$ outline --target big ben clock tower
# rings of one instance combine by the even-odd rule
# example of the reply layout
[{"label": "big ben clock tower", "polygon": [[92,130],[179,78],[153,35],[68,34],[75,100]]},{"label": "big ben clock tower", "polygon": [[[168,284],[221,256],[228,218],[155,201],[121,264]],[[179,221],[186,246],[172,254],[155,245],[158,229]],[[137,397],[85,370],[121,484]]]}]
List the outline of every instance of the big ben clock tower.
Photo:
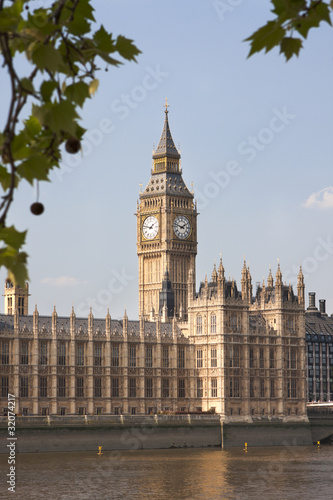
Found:
[{"label": "big ben clock tower", "polygon": [[139,261],[139,314],[148,317],[152,310],[156,313],[166,311],[168,316],[186,317],[187,311],[187,283],[189,270],[193,269],[195,277],[195,260],[197,252],[197,214],[193,195],[186,186],[182,177],[180,162],[180,155],[174,144],[171,134],[168,121],[168,104],[166,100],[164,125],[159,145],[153,153],[153,163],[150,180],[145,190],[140,195],[137,212],[137,250]]}]

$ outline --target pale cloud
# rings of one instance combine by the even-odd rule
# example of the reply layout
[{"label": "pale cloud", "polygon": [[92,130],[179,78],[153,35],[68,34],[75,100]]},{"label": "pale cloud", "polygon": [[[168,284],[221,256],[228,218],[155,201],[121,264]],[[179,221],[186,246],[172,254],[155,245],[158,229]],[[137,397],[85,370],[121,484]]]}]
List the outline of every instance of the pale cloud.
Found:
[{"label": "pale cloud", "polygon": [[317,192],[311,194],[307,199],[302,205],[303,207],[308,208],[326,209],[333,208],[333,186],[329,186]]},{"label": "pale cloud", "polygon": [[42,285],[43,284],[47,284],[53,286],[63,287],[67,287],[76,286],[82,284],[86,284],[89,282],[85,281],[81,281],[76,278],[68,276],[61,276],[59,277],[46,277],[41,280]]}]

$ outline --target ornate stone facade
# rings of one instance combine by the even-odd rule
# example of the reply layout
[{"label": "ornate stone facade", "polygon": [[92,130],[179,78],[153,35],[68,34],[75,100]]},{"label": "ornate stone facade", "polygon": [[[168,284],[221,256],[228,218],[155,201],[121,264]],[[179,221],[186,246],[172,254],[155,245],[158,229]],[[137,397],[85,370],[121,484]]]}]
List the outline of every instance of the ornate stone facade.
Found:
[{"label": "ornate stone facade", "polygon": [[196,350],[196,395],[201,401],[202,410],[213,408],[226,419],[239,420],[258,418],[306,418],[305,375],[304,294],[304,280],[301,270],[298,277],[298,297],[295,297],[290,286],[283,285],[281,271],[278,265],[274,286],[272,274],[269,272],[268,283],[258,287],[255,297],[252,297],[251,275],[245,263],[242,272],[242,291],[238,291],[235,281],[226,281],[224,268],[221,260],[218,271],[214,265],[211,281],[202,283],[197,295],[194,290],[193,273],[189,278],[189,290],[188,323],[179,323],[182,330]]},{"label": "ornate stone facade", "polygon": [[120,414],[124,413],[139,414],[157,411],[187,411],[193,404],[190,397],[193,383],[193,348],[179,330],[176,321],[162,324],[158,317],[156,322],[146,322],[143,318],[139,321],[129,321],[125,313],[122,321],[112,320],[108,312],[105,320],[95,319],[90,312],[88,319],[77,319],[73,310],[70,318],[58,317],[55,309],[51,317],[39,316],[36,308],[32,316],[19,316],[18,311],[12,316],[0,315],[0,335],[1,413],[6,413],[7,393],[16,395],[16,412],[26,414]]},{"label": "ornate stone facade", "polygon": [[[197,244],[197,212],[193,194],[186,186],[182,177],[179,152],[174,145],[168,121],[168,110],[166,105],[164,126],[160,143],[154,152],[151,178],[137,205],[137,249],[139,264],[139,321],[129,321],[126,312],[122,321],[111,320],[110,313],[103,319],[95,319],[91,312],[86,320],[77,318],[73,309],[69,318],[58,317],[56,311],[49,317],[39,316],[37,307],[31,317],[17,307],[0,316],[0,340],[1,410],[5,411],[8,391],[17,397],[17,412],[31,414],[122,413],[141,414],[159,411],[217,411],[225,421],[279,420],[306,420],[306,364],[304,310],[304,278],[300,269],[296,297],[291,286],[284,285],[279,264],[274,281],[270,270],[266,286],[263,282],[253,295],[251,272],[244,262],[240,291],[234,280],[227,280],[221,258],[218,269],[214,266],[210,282],[205,278],[197,294],[195,284]],[[7,283],[6,304],[12,295],[26,293],[26,308],[28,292],[11,288]]]}]

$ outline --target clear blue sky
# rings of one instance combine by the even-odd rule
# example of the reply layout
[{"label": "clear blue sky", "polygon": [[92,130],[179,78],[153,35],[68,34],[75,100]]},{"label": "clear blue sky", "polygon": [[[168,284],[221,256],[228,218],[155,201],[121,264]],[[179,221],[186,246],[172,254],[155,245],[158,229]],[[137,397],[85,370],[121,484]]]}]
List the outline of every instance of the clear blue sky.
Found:
[{"label": "clear blue sky", "polygon": [[[197,283],[210,273],[221,252],[226,273],[239,282],[244,255],[249,264],[254,286],[268,276],[270,264],[274,277],[279,258],[284,281],[295,283],[299,265],[303,264],[306,281],[306,292],[315,291],[318,298],[326,298],[328,312],[333,314],[333,170],[332,29],[325,25],[310,33],[300,57],[287,63],[277,50],[247,58],[249,47],[243,40],[272,16],[268,0],[246,2],[231,0],[221,2],[229,8],[224,12],[212,1],[117,1],[95,0],[96,19],[115,34],[122,34],[133,39],[142,52],[137,63],[127,63],[120,68],[100,72],[100,88],[82,112],[82,123],[89,130],[84,146],[84,154],[64,158],[62,169],[52,175],[52,183],[41,183],[40,197],[45,206],[45,213],[37,218],[30,213],[29,206],[36,199],[32,186],[22,184],[9,219],[21,229],[29,228],[26,249],[30,255],[30,314],[37,303],[40,314],[51,314],[55,302],[59,315],[69,315],[73,303],[78,316],[86,316],[91,302],[95,317],[104,317],[109,304],[112,318],[121,317],[126,306],[129,317],[135,319],[138,313],[138,300],[135,214],[140,182],[145,188],[150,176],[152,146],[158,143],[162,129],[164,99],[168,97],[170,127],[176,146],[180,143],[184,179],[189,188],[193,181],[199,209],[198,234]],[[4,90],[0,98],[2,115],[6,114],[8,100]],[[1,72],[1,89],[5,88],[6,75]],[[0,276],[2,283],[6,277],[3,271]]]}]

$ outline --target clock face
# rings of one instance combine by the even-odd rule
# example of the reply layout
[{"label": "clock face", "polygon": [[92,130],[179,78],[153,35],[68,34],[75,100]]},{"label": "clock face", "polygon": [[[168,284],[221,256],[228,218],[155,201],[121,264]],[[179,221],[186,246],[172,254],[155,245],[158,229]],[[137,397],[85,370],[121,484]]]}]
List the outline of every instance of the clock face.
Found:
[{"label": "clock face", "polygon": [[174,232],[177,237],[181,239],[187,239],[191,232],[191,226],[189,220],[184,216],[178,216],[174,221]]},{"label": "clock face", "polygon": [[142,230],[144,237],[149,240],[155,238],[158,232],[159,228],[159,223],[156,217],[152,216],[150,216],[145,219],[143,223]]}]

